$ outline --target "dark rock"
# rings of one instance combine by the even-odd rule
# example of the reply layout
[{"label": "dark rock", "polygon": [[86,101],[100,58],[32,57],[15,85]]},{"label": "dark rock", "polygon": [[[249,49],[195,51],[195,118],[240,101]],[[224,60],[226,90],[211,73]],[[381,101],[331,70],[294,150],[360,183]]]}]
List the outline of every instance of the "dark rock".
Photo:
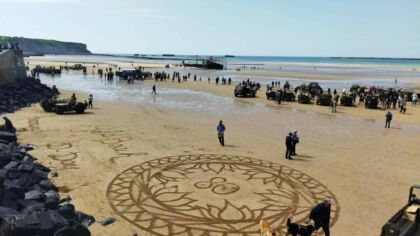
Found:
[{"label": "dark rock", "polygon": [[5,190],[3,190],[3,198],[11,200],[16,200],[24,198],[25,194],[25,190],[23,187],[19,186],[7,186],[7,189]]},{"label": "dark rock", "polygon": [[78,221],[78,222],[85,227],[87,227],[94,223],[95,222],[95,218],[93,216],[89,215],[79,212],[76,213]]},{"label": "dark rock", "polygon": [[20,164],[20,163],[16,161],[12,161],[10,162],[2,168],[7,169],[16,169]]},{"label": "dark rock", "polygon": [[63,198],[60,200],[60,204],[62,203],[66,203],[64,202],[69,203],[73,200],[72,199],[68,194],[67,196]]},{"label": "dark rock", "polygon": [[2,140],[10,143],[11,142],[17,142],[17,139],[16,134],[10,132],[4,131],[0,131],[0,140]]},{"label": "dark rock", "polygon": [[16,210],[18,210],[18,205],[16,200],[3,199],[1,202],[1,206],[11,209]]},{"label": "dark rock", "polygon": [[39,186],[43,189],[47,191],[50,190],[52,190],[57,191],[58,190],[57,187],[56,187],[48,180],[42,180],[39,182]]},{"label": "dark rock", "polygon": [[43,208],[44,206],[44,204],[40,202],[32,200],[19,200],[17,201],[18,209],[21,211],[29,211],[34,208]]},{"label": "dark rock", "polygon": [[106,226],[115,222],[116,220],[116,219],[112,217],[109,217],[103,220],[98,222],[100,224],[103,226]]},{"label": "dark rock", "polygon": [[62,206],[57,211],[64,217],[69,220],[77,220],[77,216],[75,212],[75,208],[74,205],[70,204],[66,204]]},{"label": "dark rock", "polygon": [[34,158],[32,156],[28,155],[24,155],[22,162],[22,163],[29,164],[33,165],[34,163]]},{"label": "dark rock", "polygon": [[44,172],[50,173],[49,172],[51,171],[50,168],[47,167],[42,165],[39,163],[35,162],[34,165],[34,167]]},{"label": "dark rock", "polygon": [[7,169],[6,171],[5,178],[12,180],[15,179],[19,178],[19,177],[21,174],[18,170],[14,169]]},{"label": "dark rock", "polygon": [[46,198],[45,201],[45,207],[49,209],[57,209],[57,208],[59,204],[60,199],[58,193],[53,190],[50,190],[45,193],[44,194]]},{"label": "dark rock", "polygon": [[47,180],[48,178],[48,173],[40,170],[39,169],[35,169],[31,174],[31,178],[37,179],[36,180],[36,182],[38,182],[42,180]]},{"label": "dark rock", "polygon": [[56,172],[51,172],[51,177],[58,177],[58,173]]},{"label": "dark rock", "polygon": [[30,144],[26,144],[24,145],[20,145],[18,148],[22,150],[23,148],[24,152],[30,151],[34,149],[34,146]]},{"label": "dark rock", "polygon": [[40,202],[45,200],[45,196],[41,191],[37,190],[31,190],[33,191],[26,192],[25,195],[25,200],[31,200],[40,201]]},{"label": "dark rock", "polygon": [[28,164],[24,163],[26,164],[22,164],[16,169],[27,172],[32,172],[32,171],[34,168],[33,164]]},{"label": "dark rock", "polygon": [[25,173],[21,174],[22,173],[16,172],[19,173],[19,174],[18,178],[6,178],[4,182],[4,185],[10,187],[25,187],[27,184],[30,177],[31,176],[27,173]]}]

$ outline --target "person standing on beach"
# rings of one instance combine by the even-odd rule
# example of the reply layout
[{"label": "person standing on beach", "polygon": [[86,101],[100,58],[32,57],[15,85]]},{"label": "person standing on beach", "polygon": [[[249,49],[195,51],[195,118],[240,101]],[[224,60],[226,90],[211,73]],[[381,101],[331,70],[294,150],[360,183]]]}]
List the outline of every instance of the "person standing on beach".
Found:
[{"label": "person standing on beach", "polygon": [[218,126],[217,125],[218,138],[221,145],[224,146],[224,133],[226,129],[224,125],[222,120],[220,120]]},{"label": "person standing on beach", "polygon": [[417,99],[417,94],[415,93],[413,93],[412,98],[412,107],[416,107],[417,100],[418,98]]},{"label": "person standing on beach", "polygon": [[332,203],[330,198],[326,198],[323,202],[317,205],[311,210],[309,218],[314,221],[315,225],[314,225],[316,232],[321,226],[324,232],[325,236],[329,236],[330,235],[329,230],[330,221],[331,205]]},{"label": "person standing on beach", "polygon": [[299,138],[297,134],[297,130],[296,130],[294,131],[293,132],[291,137],[292,139],[292,146],[291,155],[293,156],[297,155],[296,152],[296,146],[298,142],[299,144]]},{"label": "person standing on beach", "polygon": [[156,87],[157,86],[153,85],[152,90],[152,94],[156,95]]},{"label": "person standing on beach", "polygon": [[392,113],[389,111],[387,112],[385,118],[386,116],[386,121],[385,128],[390,128],[390,124],[392,119],[393,114],[392,116]]},{"label": "person standing on beach", "polygon": [[91,93],[88,98],[88,108],[93,109],[93,96]]},{"label": "person standing on beach", "polygon": [[285,143],[286,147],[286,151],[285,158],[291,160],[292,160],[291,156],[292,152],[292,133],[288,133],[290,134],[287,136],[286,135]]}]

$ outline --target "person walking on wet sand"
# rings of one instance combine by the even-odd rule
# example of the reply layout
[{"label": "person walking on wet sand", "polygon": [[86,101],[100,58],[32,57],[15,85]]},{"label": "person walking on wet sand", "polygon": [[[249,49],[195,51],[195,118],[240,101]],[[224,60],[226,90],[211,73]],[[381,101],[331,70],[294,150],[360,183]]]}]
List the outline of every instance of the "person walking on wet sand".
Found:
[{"label": "person walking on wet sand", "polygon": [[152,93],[150,93],[156,95],[156,87],[154,84],[152,88]]},{"label": "person walking on wet sand", "polygon": [[285,143],[286,147],[286,151],[285,158],[291,160],[292,160],[291,156],[292,152],[292,145],[293,147],[292,140],[292,133],[289,133],[288,137],[287,135],[286,138]]},{"label": "person walking on wet sand", "polygon": [[389,111],[387,112],[385,118],[386,116],[386,121],[385,128],[390,128],[390,124],[392,119],[393,114],[392,116],[392,113]]},{"label": "person walking on wet sand", "polygon": [[226,129],[224,125],[222,120],[220,120],[218,126],[217,125],[218,138],[221,145],[224,146],[224,133]]},{"label": "person walking on wet sand", "polygon": [[326,198],[323,202],[318,204],[311,210],[309,218],[314,221],[315,225],[314,226],[317,233],[318,229],[322,227],[322,228],[324,232],[325,236],[329,236],[330,235],[329,230],[330,221],[331,205],[332,203],[330,198]]}]

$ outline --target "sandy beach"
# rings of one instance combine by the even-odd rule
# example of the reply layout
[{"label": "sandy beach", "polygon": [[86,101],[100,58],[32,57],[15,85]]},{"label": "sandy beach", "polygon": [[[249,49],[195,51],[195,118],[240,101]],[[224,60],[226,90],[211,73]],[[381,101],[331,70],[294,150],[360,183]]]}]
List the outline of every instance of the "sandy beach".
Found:
[{"label": "sandy beach", "polygon": [[[93,235],[187,235],[259,235],[259,218],[267,218],[272,225],[284,233],[286,219],[291,216],[298,222],[303,222],[312,207],[327,196],[333,198],[332,235],[378,235],[383,224],[406,203],[409,186],[418,183],[420,116],[420,108],[409,108],[404,116],[395,111],[391,129],[384,129],[385,109],[369,110],[362,107],[338,107],[338,114],[331,114],[327,107],[289,103],[280,105],[265,99],[265,88],[258,92],[258,98],[242,99],[233,97],[234,85],[215,86],[213,79],[210,85],[204,75],[201,82],[190,81],[181,83],[146,81],[128,85],[124,82],[106,85],[97,76],[69,73],[57,78],[41,77],[42,81],[50,85],[55,84],[63,91],[62,97],[69,97],[74,91],[82,101],[92,91],[96,91],[93,108],[82,115],[45,113],[38,104],[9,115],[18,130],[19,141],[37,146],[32,153],[45,165],[58,172],[59,176],[53,179],[62,196],[70,195],[78,209],[93,215],[98,221],[113,215],[118,221],[106,227],[96,224],[89,227]],[[285,78],[351,80],[360,76],[283,72],[270,73],[245,71],[232,74],[241,76]],[[301,141],[298,145],[296,159],[289,161],[284,158],[285,149],[284,140],[287,132],[298,130]],[[97,65],[105,67],[109,64],[116,64],[123,68],[142,65],[148,70],[163,70],[164,64],[154,63],[110,61],[96,62]],[[217,141],[216,124],[222,119],[226,125],[226,147],[221,147]],[[38,64],[59,66],[64,62],[29,58],[30,66]],[[419,82],[408,76],[398,81],[410,83],[414,90]],[[80,89],[70,90],[71,78],[75,84],[81,82]],[[157,96],[151,95],[151,86],[157,85]],[[393,83],[393,77],[379,79]],[[88,73],[93,69],[92,64],[88,68]]]}]

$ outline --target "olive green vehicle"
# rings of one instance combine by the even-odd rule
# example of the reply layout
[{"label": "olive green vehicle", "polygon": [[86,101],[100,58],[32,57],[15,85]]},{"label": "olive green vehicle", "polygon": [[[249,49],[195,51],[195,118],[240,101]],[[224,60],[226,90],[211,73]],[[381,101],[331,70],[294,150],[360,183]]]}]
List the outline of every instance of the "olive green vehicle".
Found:
[{"label": "olive green vehicle", "polygon": [[408,203],[393,216],[382,228],[380,236],[420,236],[420,200],[414,192],[420,193],[420,185],[415,185],[410,188]]},{"label": "olive green vehicle", "polygon": [[84,102],[72,102],[71,99],[64,99],[60,100],[54,99],[47,99],[49,100],[45,100],[41,101],[41,107],[47,112],[54,112],[57,114],[63,114],[67,112],[74,112],[78,114],[83,114],[87,108],[88,105],[86,101]]}]

